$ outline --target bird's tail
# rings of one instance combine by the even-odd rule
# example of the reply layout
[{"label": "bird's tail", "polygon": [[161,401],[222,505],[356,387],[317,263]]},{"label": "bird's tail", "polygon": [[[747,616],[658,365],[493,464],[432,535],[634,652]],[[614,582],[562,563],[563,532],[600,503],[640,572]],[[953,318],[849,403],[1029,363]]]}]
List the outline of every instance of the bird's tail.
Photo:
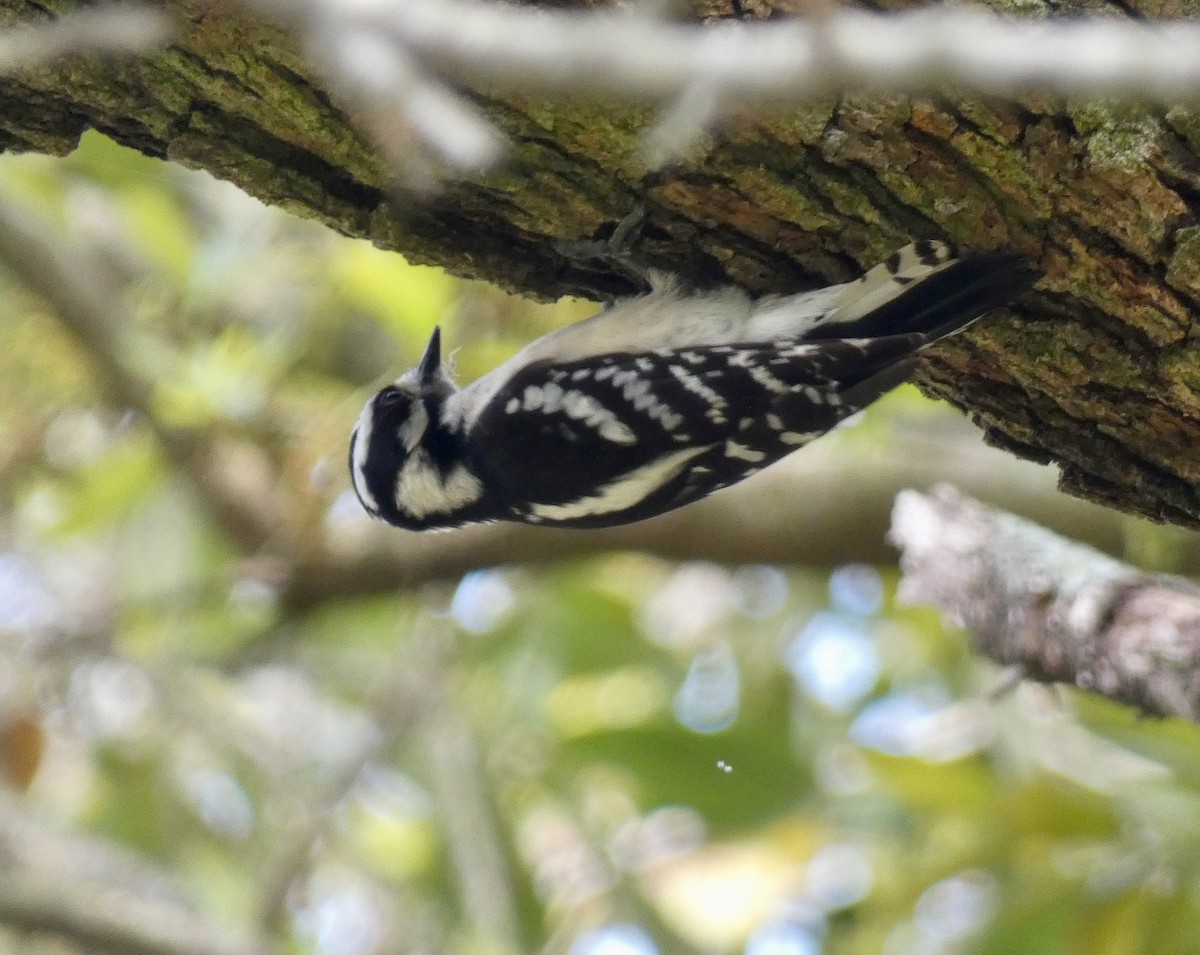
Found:
[{"label": "bird's tail", "polygon": [[949,244],[923,239],[900,250],[844,288],[831,309],[804,339],[866,338],[917,333],[928,344],[961,329],[990,310],[1010,302],[1029,288],[1040,276],[1028,259],[1016,253],[992,252],[958,257],[955,249]]}]

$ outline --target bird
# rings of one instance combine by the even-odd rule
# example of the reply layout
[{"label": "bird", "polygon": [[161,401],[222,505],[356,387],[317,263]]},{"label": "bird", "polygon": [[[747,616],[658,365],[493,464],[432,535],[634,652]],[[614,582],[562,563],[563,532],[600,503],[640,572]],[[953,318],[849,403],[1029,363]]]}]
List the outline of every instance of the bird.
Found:
[{"label": "bird", "polygon": [[441,530],[500,521],[575,528],[599,528],[633,523],[693,503],[756,473],[821,436],[911,376],[921,351],[1022,295],[1039,277],[1027,257],[1007,250],[963,255],[949,243],[924,238],[897,251],[854,281],[793,294],[754,298],[735,285],[691,291],[673,276],[653,273],[649,292],[616,301],[588,319],[546,334],[464,388],[456,385],[442,360],[440,329],[435,329],[418,364],[368,399],[353,429],[348,453],[352,485],[366,513],[405,530]]}]

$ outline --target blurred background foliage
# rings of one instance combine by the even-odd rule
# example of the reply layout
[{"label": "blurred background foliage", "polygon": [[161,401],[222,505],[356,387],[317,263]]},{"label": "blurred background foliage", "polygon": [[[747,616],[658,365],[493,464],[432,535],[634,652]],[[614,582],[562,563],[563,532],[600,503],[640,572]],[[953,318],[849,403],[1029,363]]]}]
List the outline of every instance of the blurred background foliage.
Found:
[{"label": "blurred background foliage", "polygon": [[[1200,733],[1190,724],[1149,722],[1094,697],[1008,683],[929,611],[894,606],[895,567],[728,567],[616,552],[545,568],[480,568],[455,581],[320,603],[293,613],[280,605],[270,562],[241,552],[160,444],[158,426],[199,432],[253,505],[285,516],[283,550],[311,548],[314,535],[356,535],[366,522],[343,475],[347,431],[368,393],[415,358],[439,322],[464,380],[479,375],[539,333],[590,313],[588,303],[538,305],[419,266],[262,206],[210,177],[147,159],[91,134],[70,158],[0,158],[0,184],[72,243],[86,248],[127,286],[125,358],[153,384],[149,408],[124,408],[105,392],[96,357],[5,272],[0,310],[0,952],[107,950],[186,955],[564,952],[570,955],[904,953],[1187,953],[1200,951]],[[879,445],[899,417],[955,415],[903,388],[833,440]],[[172,918],[190,928],[172,941]]]}]

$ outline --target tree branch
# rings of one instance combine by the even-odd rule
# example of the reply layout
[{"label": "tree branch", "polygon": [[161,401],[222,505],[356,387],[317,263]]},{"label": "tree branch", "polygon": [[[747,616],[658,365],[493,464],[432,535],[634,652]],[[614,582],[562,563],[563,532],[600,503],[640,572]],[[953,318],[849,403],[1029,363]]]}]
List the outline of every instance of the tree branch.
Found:
[{"label": "tree branch", "polygon": [[[454,580],[472,569],[499,564],[540,564],[615,550],[637,550],[670,559],[827,566],[851,562],[890,563],[895,557],[885,540],[893,499],[905,487],[928,488],[947,480],[997,505],[1015,511],[1112,553],[1123,553],[1137,522],[1120,513],[1056,493],[1055,472],[985,446],[965,421],[956,428],[942,418],[940,436],[894,427],[891,438],[872,441],[827,439],[812,445],[747,482],[684,509],[626,527],[584,532],[498,524],[433,535],[409,533],[366,521],[337,527],[311,562],[296,562],[280,599],[288,613],[300,613],[324,601],[411,589],[432,581]],[[1200,537],[1180,533],[1172,566],[1200,570]]]},{"label": "tree branch", "polygon": [[14,801],[0,793],[0,923],[31,932],[51,932],[71,938],[85,948],[123,955],[269,955],[273,948],[267,940],[240,938],[217,928],[190,909],[170,874],[105,841],[56,831],[30,818]]},{"label": "tree branch", "polygon": [[986,507],[944,485],[929,495],[908,491],[897,497],[891,536],[902,550],[902,599],[910,603],[933,602],[968,629],[979,652],[1003,664],[1017,664],[1031,680],[1073,683],[1152,714],[1200,721],[1200,589],[1181,578],[1147,574],[1023,520]]},{"label": "tree branch", "polygon": [[871,89],[899,93],[923,93],[949,88],[978,95],[1021,96],[1035,88],[1056,94],[1146,98],[1163,102],[1192,97],[1200,85],[1200,26],[1187,23],[1150,23],[1118,19],[1008,19],[973,10],[939,7],[884,14],[836,8],[806,20],[688,24],[611,11],[554,11],[471,0],[358,0],[245,0],[300,28],[331,83],[354,101],[367,106],[367,123],[393,155],[396,129],[386,134],[371,120],[386,100],[442,161],[468,171],[498,159],[497,141],[481,114],[434,78],[444,74],[516,88],[537,87],[557,93],[603,93],[673,106],[669,119],[649,135],[682,148],[687,141],[665,128],[692,125],[697,132],[737,107],[812,100],[840,92]]},{"label": "tree branch", "polygon": [[72,55],[106,56],[147,52],[166,43],[173,33],[174,21],[168,13],[147,7],[135,7],[110,5],[68,12],[57,19],[42,22],[22,23],[0,32],[0,73],[12,73],[38,66]]},{"label": "tree branch", "polygon": [[63,881],[62,872],[42,879],[21,871],[6,871],[0,879],[0,922],[28,931],[51,932],[70,937],[87,948],[125,955],[265,955],[270,949],[264,944],[251,944],[227,938],[216,932],[209,921],[166,905],[149,901],[138,894],[99,884],[82,886]]},{"label": "tree branch", "polygon": [[499,955],[521,952],[520,916],[513,889],[515,880],[509,864],[495,807],[488,796],[493,793],[477,737],[452,694],[454,683],[448,664],[450,627],[446,621],[428,618],[417,628],[415,653],[425,692],[425,706],[418,727],[433,792],[454,871],[461,917],[476,942],[484,942]]}]

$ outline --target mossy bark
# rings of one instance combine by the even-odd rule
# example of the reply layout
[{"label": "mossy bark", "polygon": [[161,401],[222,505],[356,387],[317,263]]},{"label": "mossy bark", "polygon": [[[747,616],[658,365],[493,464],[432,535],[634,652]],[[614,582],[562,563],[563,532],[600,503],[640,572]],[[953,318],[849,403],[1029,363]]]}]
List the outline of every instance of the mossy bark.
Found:
[{"label": "mossy bark", "polygon": [[[1059,463],[1067,490],[1152,518],[1200,527],[1200,354],[1193,323],[1200,299],[1200,110],[1073,102],[1031,95],[1016,104],[967,98],[848,95],[786,110],[738,115],[672,176],[651,189],[646,259],[699,282],[734,281],[756,292],[792,290],[848,277],[914,237],[950,238],[969,248],[1013,248],[1030,254],[1047,274],[1037,290],[1004,316],[933,350],[919,375],[923,387],[968,411],[996,444],[1033,459]],[[642,176],[638,137],[653,114],[629,105],[563,101],[518,90],[474,89],[470,94],[513,141],[509,162],[495,173],[454,181],[430,202],[395,197],[384,162],[329,97],[294,40],[233,6],[199,0],[168,0],[183,26],[169,50],[141,60],[73,63],[0,80],[0,148],[65,154],[90,127],[136,149],[228,178],[257,197],[426,262],[539,296],[620,292],[623,278],[559,253],[556,242],[590,236],[632,208]],[[74,4],[0,0],[0,22],[51,15]],[[1113,7],[1086,0],[1072,5],[1112,15]],[[1145,15],[1179,14],[1155,2]],[[716,0],[701,5],[709,16],[723,12]]]}]

